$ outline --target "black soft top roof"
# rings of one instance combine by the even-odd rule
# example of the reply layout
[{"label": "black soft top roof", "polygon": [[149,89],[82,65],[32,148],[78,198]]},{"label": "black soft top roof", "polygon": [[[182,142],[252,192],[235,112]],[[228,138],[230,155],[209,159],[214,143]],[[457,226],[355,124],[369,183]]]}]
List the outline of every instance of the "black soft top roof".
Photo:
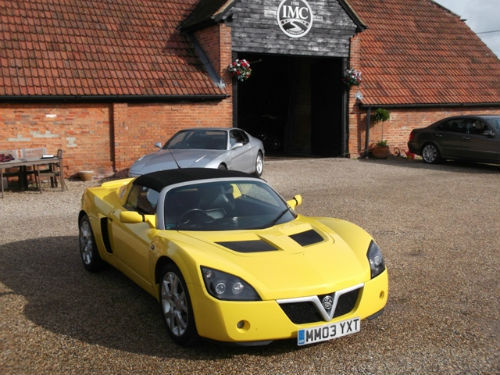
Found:
[{"label": "black soft top roof", "polygon": [[224,170],[205,168],[186,168],[182,169],[177,169],[158,171],[142,175],[136,178],[133,183],[151,188],[159,192],[165,187],[171,185],[191,181],[210,179],[233,177],[239,178],[240,177],[255,177],[253,175],[238,171]]}]

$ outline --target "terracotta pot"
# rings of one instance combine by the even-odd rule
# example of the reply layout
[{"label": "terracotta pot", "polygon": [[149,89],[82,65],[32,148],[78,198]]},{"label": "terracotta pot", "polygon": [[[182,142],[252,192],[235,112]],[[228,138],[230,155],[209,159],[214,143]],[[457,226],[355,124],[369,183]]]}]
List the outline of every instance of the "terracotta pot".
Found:
[{"label": "terracotta pot", "polygon": [[83,181],[89,181],[93,178],[94,172],[92,171],[80,171],[78,174],[80,179]]},{"label": "terracotta pot", "polygon": [[386,159],[389,155],[390,154],[388,146],[375,146],[371,151],[373,157],[374,157],[378,159]]}]

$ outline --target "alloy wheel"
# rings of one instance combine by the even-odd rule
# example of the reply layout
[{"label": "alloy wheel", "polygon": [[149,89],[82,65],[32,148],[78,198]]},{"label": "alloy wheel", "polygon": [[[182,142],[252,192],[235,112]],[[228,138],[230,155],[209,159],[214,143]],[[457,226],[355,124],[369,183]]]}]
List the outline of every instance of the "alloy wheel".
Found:
[{"label": "alloy wheel", "polygon": [[180,337],[186,332],[189,322],[189,314],[187,298],[182,281],[176,273],[172,272],[168,272],[163,276],[161,288],[161,299],[162,309],[166,323],[171,333],[175,336]]}]

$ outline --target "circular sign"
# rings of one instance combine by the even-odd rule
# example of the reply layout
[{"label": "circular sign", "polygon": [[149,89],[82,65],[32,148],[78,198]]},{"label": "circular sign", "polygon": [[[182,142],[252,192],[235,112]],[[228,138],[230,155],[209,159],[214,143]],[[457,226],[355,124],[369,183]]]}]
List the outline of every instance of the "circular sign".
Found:
[{"label": "circular sign", "polygon": [[313,14],[309,5],[305,0],[283,0],[278,7],[277,15],[277,19],[279,26],[284,33],[290,37],[295,38],[301,37],[307,34],[311,28],[313,23]]}]

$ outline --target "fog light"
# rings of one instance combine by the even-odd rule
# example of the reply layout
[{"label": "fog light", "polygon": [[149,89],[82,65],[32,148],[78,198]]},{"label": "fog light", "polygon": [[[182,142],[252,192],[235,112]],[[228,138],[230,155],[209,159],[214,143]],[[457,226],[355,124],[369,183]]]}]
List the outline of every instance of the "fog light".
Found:
[{"label": "fog light", "polygon": [[245,320],[242,320],[237,323],[237,328],[240,330],[249,330],[250,326],[250,324],[249,322]]}]

